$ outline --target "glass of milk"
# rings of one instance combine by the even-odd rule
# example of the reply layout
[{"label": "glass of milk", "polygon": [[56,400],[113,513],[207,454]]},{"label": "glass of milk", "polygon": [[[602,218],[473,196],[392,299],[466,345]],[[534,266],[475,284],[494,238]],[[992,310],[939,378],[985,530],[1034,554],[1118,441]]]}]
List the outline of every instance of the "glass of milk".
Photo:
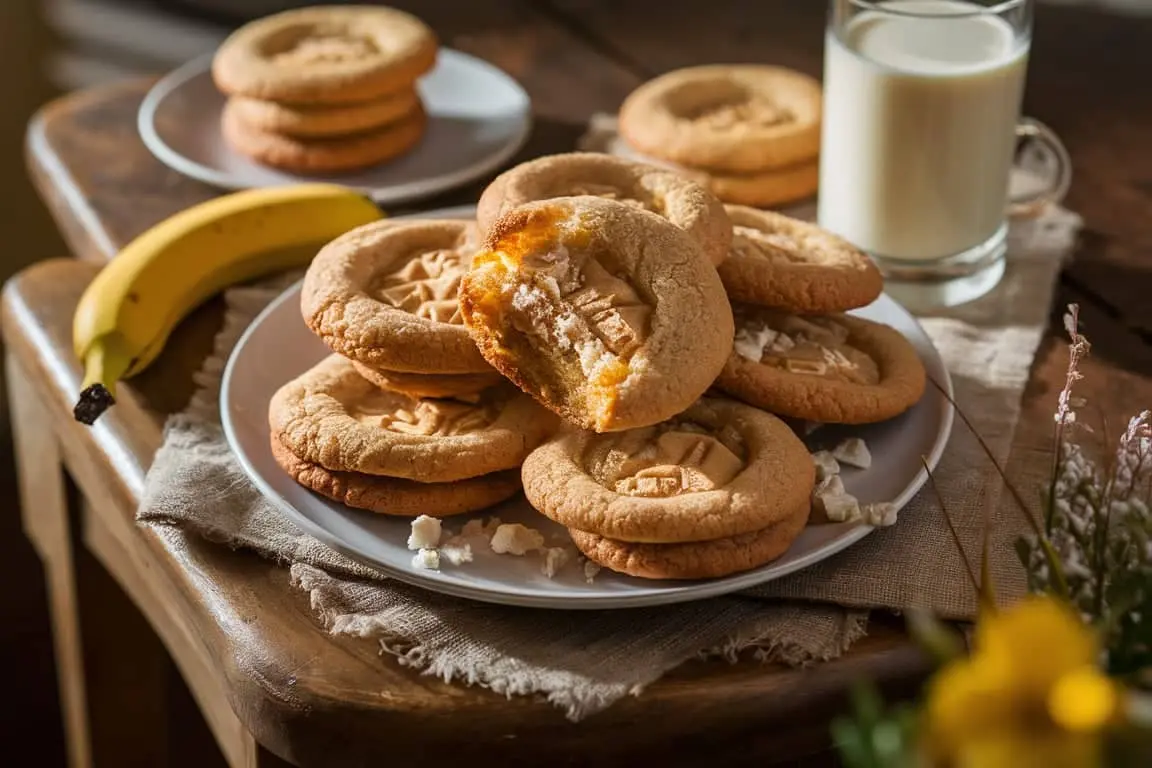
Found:
[{"label": "glass of milk", "polygon": [[[943,281],[998,269],[1002,275],[1009,215],[1037,210],[1064,197],[1070,181],[1070,163],[1064,147],[1050,130],[1036,121],[1019,118],[1031,35],[1033,0],[986,2],[975,0],[832,0],[826,40],[823,119],[818,223],[849,240],[872,256],[890,281]],[[1009,184],[1017,152],[1027,142],[1052,171],[1025,195],[1010,195]]]}]

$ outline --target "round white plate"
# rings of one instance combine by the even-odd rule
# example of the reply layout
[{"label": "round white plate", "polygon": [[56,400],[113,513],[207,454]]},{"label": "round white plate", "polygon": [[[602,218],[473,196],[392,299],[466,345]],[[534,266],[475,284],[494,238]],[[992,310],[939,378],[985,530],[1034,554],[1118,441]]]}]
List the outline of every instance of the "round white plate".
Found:
[{"label": "round white plate", "polygon": [[188,62],[159,81],[145,97],[138,115],[138,129],[146,146],[159,160],[180,173],[221,188],[233,190],[324,180],[359,189],[381,204],[395,204],[426,197],[466,183],[494,171],[508,161],[526,141],[531,128],[531,106],[527,94],[510,76],[484,61],[453,49],[440,49],[437,66],[416,84],[428,115],[428,128],[419,145],[405,156],[372,168],[346,174],[302,176],[265,167],[232,150],[223,139],[219,121],[226,97],[217,90],[210,75],[211,55]]},{"label": "round white plate", "polygon": [[[299,283],[284,292],[254,320],[232,353],[224,373],[221,397],[222,422],[230,445],[256,486],[289,520],[334,549],[395,578],[431,590],[482,601],[545,608],[582,609],[624,608],[680,602],[733,592],[792,573],[835,554],[867,535],[873,528],[859,523],[813,525],[805,529],[783,557],[757,569],[721,579],[693,581],[659,581],[639,579],[603,570],[588,584],[580,566],[572,561],[551,580],[542,574],[540,556],[516,557],[476,551],[474,561],[457,567],[444,563],[440,571],[414,569],[407,545],[410,521],[352,509],[320,497],[295,483],[274,461],[269,447],[268,402],[278,388],[331,353],[305,326],[299,308]],[[903,508],[927,479],[920,456],[936,467],[952,428],[952,410],[946,399],[930,385],[920,402],[896,419],[862,427],[825,426],[812,435],[811,448],[831,447],[846,436],[862,436],[870,447],[874,462],[868,471],[843,467],[845,488],[863,503],[890,501]],[[930,376],[951,392],[950,376],[930,340],[910,313],[884,295],[878,301],[854,314],[891,325],[905,335],[917,349]],[[530,508],[521,496],[486,513],[448,518],[444,525],[458,530],[468,518],[496,514],[505,522],[520,522],[542,531],[553,546],[570,541],[565,530]],[[426,216],[468,216],[472,207],[422,214]]]}]

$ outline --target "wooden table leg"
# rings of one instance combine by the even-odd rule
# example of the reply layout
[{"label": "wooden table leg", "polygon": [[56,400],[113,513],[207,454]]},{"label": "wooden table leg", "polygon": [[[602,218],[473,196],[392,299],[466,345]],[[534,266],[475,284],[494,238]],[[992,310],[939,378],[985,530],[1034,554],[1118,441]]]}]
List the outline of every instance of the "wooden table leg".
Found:
[{"label": "wooden table leg", "polygon": [[7,355],[6,375],[16,458],[16,470],[20,483],[20,505],[24,529],[44,564],[52,619],[52,636],[55,647],[56,669],[68,747],[68,764],[74,768],[87,768],[92,765],[92,752],[84,678],[84,650],[79,633],[79,606],[76,593],[76,577],[68,519],[68,502],[60,457],[51,419],[15,357]]},{"label": "wooden table leg", "polygon": [[168,766],[166,701],[169,661],[162,645],[110,575],[80,543],[79,511],[70,502],[60,445],[50,416],[18,360],[9,354],[6,365],[23,524],[44,565],[49,596],[57,672],[70,766],[77,768],[93,766]]},{"label": "wooden table leg", "polygon": [[60,454],[49,416],[16,358],[8,354],[6,367],[11,417],[24,529],[44,564],[52,619],[55,656],[69,763],[74,768],[86,768],[93,764],[87,709],[78,602],[67,501]]}]

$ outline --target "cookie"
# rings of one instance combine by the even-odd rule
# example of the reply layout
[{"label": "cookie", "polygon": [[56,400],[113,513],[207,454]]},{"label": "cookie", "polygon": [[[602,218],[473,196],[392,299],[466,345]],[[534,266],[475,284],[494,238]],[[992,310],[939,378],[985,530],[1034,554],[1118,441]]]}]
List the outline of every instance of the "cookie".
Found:
[{"label": "cookie", "polygon": [[501,375],[493,370],[488,373],[466,374],[425,374],[378,370],[370,368],[358,362],[353,361],[353,366],[360,375],[380,388],[417,398],[452,398],[466,400],[476,399],[482,391],[491,387],[508,383]]},{"label": "cookie", "polygon": [[404,478],[427,483],[448,482],[518,467],[529,452],[550,435],[555,426],[554,418],[512,387],[489,390],[475,403],[441,399],[418,399],[382,390],[359,375],[349,361],[334,354],[276,392],[269,405],[269,421],[272,433],[298,458],[329,470]]},{"label": "cookie", "polygon": [[734,227],[734,237],[731,254],[718,270],[730,299],[802,313],[842,312],[868,305],[882,293],[883,277],[870,258],[846,241],[815,225],[780,214],[741,206],[728,206],[727,210]]},{"label": "cookie", "polygon": [[719,199],[727,203],[765,208],[797,202],[815,196],[819,185],[819,165],[817,160],[757,173],[737,174],[723,174],[689,170],[685,174],[712,191]]},{"label": "cookie", "polygon": [[267,16],[243,26],[226,39],[213,58],[212,75],[218,89],[229,95],[296,104],[337,104],[370,101],[411,87],[414,81],[434,66],[438,47],[434,33],[416,17],[395,9],[365,6],[303,8]]},{"label": "cookie", "polygon": [[426,126],[426,115],[421,107],[399,120],[377,129],[338,137],[302,139],[260,130],[244,122],[238,111],[236,103],[231,101],[225,105],[222,117],[222,134],[225,140],[234,150],[264,165],[288,171],[305,174],[350,171],[377,165],[405,154],[420,142]]},{"label": "cookie", "polygon": [[775,560],[785,553],[807,523],[807,506],[796,510],[780,522],[758,531],[710,541],[669,544],[650,544],[619,541],[588,532],[570,529],[569,533],[578,550],[592,562],[614,571],[639,578],[677,580],[719,578],[754,569]]},{"label": "cookie", "polygon": [[241,97],[232,97],[229,102],[237,120],[256,131],[298,138],[324,138],[359,133],[382,127],[411,115],[421,108],[421,103],[414,89],[408,88],[371,101],[341,105],[318,105],[292,104]]},{"label": "cookie", "polygon": [[656,424],[686,409],[712,384],[730,350],[733,330],[730,306],[714,267],[692,237],[659,215],[611,200],[583,195],[535,202],[512,209],[493,224],[484,245],[461,283],[460,301],[465,323],[487,361],[541,403],[575,425],[602,433]]},{"label": "cookie", "polygon": [[486,189],[478,202],[477,221],[482,231],[487,232],[495,221],[514,207],[530,202],[561,197],[588,195],[616,200],[659,214],[688,233],[704,250],[714,265],[727,257],[731,240],[731,227],[719,200],[702,187],[678,174],[602,153],[569,153],[543,157],[519,165],[498,176]]},{"label": "cookie", "polygon": [[539,512],[562,525],[620,541],[654,543],[709,541],[758,531],[791,518],[808,507],[816,473],[808,450],[785,423],[768,413],[732,400],[705,398],[676,417],[657,425],[602,436],[569,428],[534,451],[525,461],[521,472],[527,499]]},{"label": "cookie", "polygon": [[351,472],[334,472],[297,458],[280,440],[273,437],[271,441],[272,454],[278,465],[299,484],[327,498],[350,507],[385,515],[412,517],[423,515],[442,517],[476,511],[492,506],[514,496],[520,489],[519,473],[512,469],[450,483],[424,483],[403,479],[368,475]]},{"label": "cookie", "polygon": [[812,160],[819,153],[822,91],[819,82],[809,76],[783,68],[757,65],[711,65],[671,71],[641,86],[626,98],[619,112],[619,134],[641,153],[699,169],[738,174],[781,168]]},{"label": "cookie", "polygon": [[457,296],[459,284],[474,250],[470,240],[471,228],[467,222],[455,220],[428,220],[390,221],[385,219],[348,232],[325,246],[314,259],[305,275],[301,295],[301,310],[307,326],[335,352],[375,370],[430,374],[493,373],[464,327]]},{"label": "cookie", "polygon": [[824,423],[860,424],[876,422],[897,416],[919,401],[927,382],[924,367],[911,343],[894,328],[861,318],[837,314],[803,317],[776,310],[736,305],[737,333],[733,352],[716,383],[718,388],[748,403],[783,416]]},{"label": "cookie", "polygon": [[645,155],[617,136],[610,144],[610,150],[614,155],[635,161],[671,170],[694,181],[709,190],[720,200],[727,203],[760,207],[769,207],[792,203],[812,197],[817,192],[819,184],[819,162],[818,158],[783,167],[762,171],[736,174],[704,170],[685,166]]}]

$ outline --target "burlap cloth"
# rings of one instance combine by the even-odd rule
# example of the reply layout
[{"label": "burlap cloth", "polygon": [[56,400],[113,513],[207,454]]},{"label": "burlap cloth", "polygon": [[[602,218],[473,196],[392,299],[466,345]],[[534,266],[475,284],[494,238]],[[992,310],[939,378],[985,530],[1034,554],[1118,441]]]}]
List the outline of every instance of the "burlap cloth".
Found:
[{"label": "burlap cloth", "polygon": [[[927,607],[949,618],[971,619],[976,603],[934,497],[925,490],[902,511],[897,525],[876,531],[841,554],[798,573],[737,595],[669,607],[608,611],[547,611],[496,606],[443,596],[389,580],[349,560],[287,523],[250,483],[225,443],[217,403],[224,361],[246,325],[286,284],[282,281],[228,292],[226,324],[196,381],[199,388],[188,408],[168,421],[163,444],[149,472],[138,518],[144,524],[175,525],[234,547],[247,547],[291,567],[293,582],[308,593],[317,617],[334,633],[373,638],[397,661],[444,679],[488,687],[501,694],[541,694],[575,720],[605,708],[627,694],[635,694],[683,661],[704,654],[734,655],[745,650],[762,659],[797,665],[835,658],[865,633],[869,611]],[[1075,237],[1079,217],[1054,208],[1036,220],[1014,224],[1008,272],[996,291],[973,303],[920,318],[952,373],[958,401],[1001,462],[1007,458],[1031,364],[1048,318],[1055,277]],[[992,568],[1003,593],[1019,593],[1024,587],[1010,544],[1020,530],[1019,518],[1000,498],[1000,484],[972,435],[958,422],[935,476],[969,550],[978,553],[983,508],[993,509]]]}]

